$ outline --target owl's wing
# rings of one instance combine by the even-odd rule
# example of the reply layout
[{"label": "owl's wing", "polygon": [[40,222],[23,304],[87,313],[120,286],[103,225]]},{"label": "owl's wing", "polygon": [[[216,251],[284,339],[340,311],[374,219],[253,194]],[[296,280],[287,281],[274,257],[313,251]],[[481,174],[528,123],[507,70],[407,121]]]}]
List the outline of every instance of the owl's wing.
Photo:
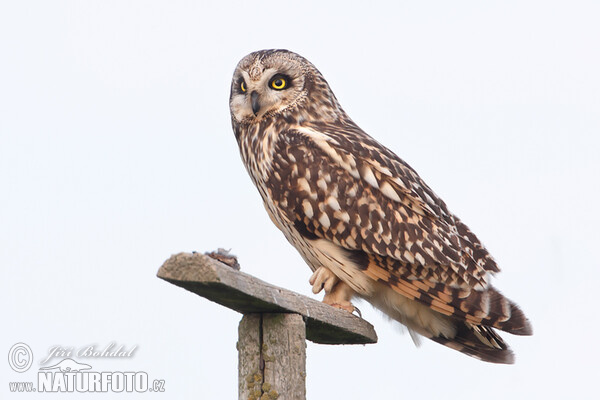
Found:
[{"label": "owl's wing", "polygon": [[487,251],[463,223],[447,211],[445,204],[431,191],[412,169],[394,154],[367,136],[354,141],[349,134],[342,135],[333,131],[299,128],[295,130],[280,133],[271,165],[272,171],[267,185],[272,197],[299,232],[310,239],[323,238],[349,251],[358,253],[356,258],[363,260],[362,270],[370,277],[386,284],[407,297],[421,302],[441,313],[462,318],[476,324],[483,323],[510,331],[511,327],[502,325],[510,319],[511,304],[499,300],[505,298],[488,285],[488,272],[498,272],[498,267]]}]

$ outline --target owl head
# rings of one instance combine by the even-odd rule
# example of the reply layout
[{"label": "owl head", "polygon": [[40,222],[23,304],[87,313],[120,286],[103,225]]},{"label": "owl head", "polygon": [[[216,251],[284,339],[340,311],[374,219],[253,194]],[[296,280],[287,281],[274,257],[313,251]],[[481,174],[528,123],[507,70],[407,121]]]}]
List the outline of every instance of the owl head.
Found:
[{"label": "owl head", "polygon": [[[247,124],[256,123],[277,116],[283,116],[289,119],[302,120],[308,118],[317,111],[322,115],[326,115],[325,107],[338,112],[339,106],[327,83],[320,73],[308,60],[297,54],[287,50],[261,50],[248,55],[239,62],[235,70],[231,84],[230,101],[230,108],[233,124]],[[307,103],[311,104],[310,108]]]}]

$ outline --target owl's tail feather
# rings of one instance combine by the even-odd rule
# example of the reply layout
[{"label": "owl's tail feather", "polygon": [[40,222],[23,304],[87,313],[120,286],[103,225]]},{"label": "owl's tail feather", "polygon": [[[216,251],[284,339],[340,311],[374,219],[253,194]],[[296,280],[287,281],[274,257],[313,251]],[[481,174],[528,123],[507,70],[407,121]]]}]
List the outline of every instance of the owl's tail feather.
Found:
[{"label": "owl's tail feather", "polygon": [[[470,306],[474,308],[473,312],[487,308],[487,316],[482,320],[482,324],[516,335],[533,335],[533,330],[531,324],[518,305],[501,294],[498,290],[491,286],[485,291],[472,291],[470,296],[466,298],[464,307],[468,308]],[[459,309],[462,309],[461,304],[452,304]],[[487,307],[482,305],[486,303]]]},{"label": "owl's tail feather", "polygon": [[[392,319],[397,321],[404,325],[411,331],[453,349],[475,358],[488,362],[509,364],[514,363],[514,355],[502,338],[496,333],[495,328],[515,334],[531,334],[532,330],[531,325],[518,306],[503,296],[496,290],[490,287],[486,298],[474,297],[463,299],[457,294],[451,297],[451,304],[455,310],[460,310],[463,314],[453,313],[443,313],[437,310],[432,306],[428,306],[429,301],[418,301],[407,297],[394,288],[380,284],[375,296],[367,297],[368,301]],[[475,311],[487,310],[486,318],[476,318]],[[420,292],[421,296],[419,300],[428,300],[432,298],[431,293]]]},{"label": "owl's tail feather", "polygon": [[470,356],[486,362],[505,364],[513,364],[515,360],[514,355],[507,344],[502,339],[492,328],[481,325],[474,325],[467,322],[457,322],[456,329],[457,327],[456,335],[452,338],[447,338],[443,336],[427,336],[429,339]]}]

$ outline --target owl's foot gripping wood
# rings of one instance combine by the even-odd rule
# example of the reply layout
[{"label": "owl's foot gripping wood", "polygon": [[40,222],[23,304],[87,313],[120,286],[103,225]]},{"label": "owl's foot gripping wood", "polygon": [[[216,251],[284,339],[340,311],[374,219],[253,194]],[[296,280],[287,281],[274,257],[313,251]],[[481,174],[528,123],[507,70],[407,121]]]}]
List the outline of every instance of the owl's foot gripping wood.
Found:
[{"label": "owl's foot gripping wood", "polygon": [[323,299],[323,303],[345,310],[351,313],[357,311],[360,316],[360,312],[350,301],[355,293],[346,283],[342,281],[326,267],[319,267],[313,274],[308,282],[313,286],[312,291],[316,294],[325,289],[325,295]]}]

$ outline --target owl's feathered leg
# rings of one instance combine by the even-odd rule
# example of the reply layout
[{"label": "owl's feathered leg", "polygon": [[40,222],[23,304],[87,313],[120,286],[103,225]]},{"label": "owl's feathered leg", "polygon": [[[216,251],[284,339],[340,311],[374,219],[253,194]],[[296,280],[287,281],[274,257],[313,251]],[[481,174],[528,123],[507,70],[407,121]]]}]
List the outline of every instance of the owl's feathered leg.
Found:
[{"label": "owl's feathered leg", "polygon": [[315,271],[310,278],[309,282],[312,286],[312,290],[314,294],[318,294],[321,290],[325,290],[326,294],[332,291],[333,287],[338,283],[339,279],[336,275],[332,273],[330,269],[325,267],[318,267]]},{"label": "owl's feathered leg", "polygon": [[312,291],[316,294],[325,289],[325,295],[323,299],[323,302],[337,308],[345,310],[351,313],[357,310],[350,301],[355,294],[355,291],[348,285],[339,279],[336,275],[332,273],[330,269],[325,267],[319,267],[310,278],[309,283],[313,286]]}]

